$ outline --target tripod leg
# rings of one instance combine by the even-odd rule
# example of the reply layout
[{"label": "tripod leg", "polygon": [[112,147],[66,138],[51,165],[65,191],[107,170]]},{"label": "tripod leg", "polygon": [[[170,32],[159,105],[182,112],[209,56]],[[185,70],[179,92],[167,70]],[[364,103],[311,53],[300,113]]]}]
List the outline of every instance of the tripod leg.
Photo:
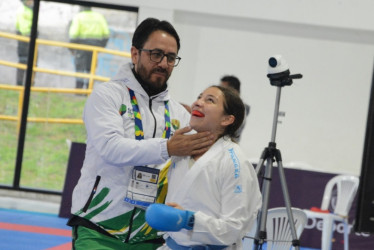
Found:
[{"label": "tripod leg", "polygon": [[264,164],[264,158],[261,158],[259,162],[256,167],[256,174],[259,175]]},{"label": "tripod leg", "polygon": [[[292,239],[293,237],[293,243],[292,243],[296,250],[300,250],[300,242],[297,237],[293,216],[291,208],[291,204],[287,187],[282,161],[280,160],[278,161],[277,161],[282,190],[283,191],[284,199],[287,211],[289,222],[291,229]],[[278,150],[279,155],[279,159],[281,158],[280,155],[280,151]]]},{"label": "tripod leg", "polygon": [[272,157],[272,155],[270,155],[270,151],[268,146],[267,148],[264,149],[261,155],[259,162],[256,167],[256,174],[259,176],[261,172],[261,170],[264,165],[264,163],[265,159],[266,159],[271,156]]},{"label": "tripod leg", "polygon": [[262,198],[263,202],[261,210],[258,217],[257,229],[256,233],[255,242],[256,248],[254,249],[261,249],[264,242],[267,237],[266,234],[266,226],[267,214],[269,197],[271,184],[272,170],[273,166],[272,165],[273,161],[272,157],[268,157],[266,161],[266,165],[265,172],[262,185]]}]

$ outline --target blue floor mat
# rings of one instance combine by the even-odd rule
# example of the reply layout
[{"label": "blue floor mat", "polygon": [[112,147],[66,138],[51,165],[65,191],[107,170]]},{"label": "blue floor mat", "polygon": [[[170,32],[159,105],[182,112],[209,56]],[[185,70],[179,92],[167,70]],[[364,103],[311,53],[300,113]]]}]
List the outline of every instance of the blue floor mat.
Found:
[{"label": "blue floor mat", "polygon": [[[65,249],[71,249],[71,245],[67,244],[71,242],[71,236],[53,235],[52,233],[52,229],[72,231],[70,227],[66,225],[67,219],[61,218],[54,214],[50,214],[7,209],[0,208],[0,225],[3,225],[0,229],[0,249],[13,250],[33,250],[56,249],[60,250]],[[27,226],[33,226],[39,229],[47,228],[46,233],[30,232],[30,228]],[[8,224],[19,226],[19,230],[17,230],[6,228]],[[300,250],[320,250],[313,248],[308,248],[300,247]],[[262,247],[263,250],[266,250],[266,242]],[[27,231],[22,231],[22,227],[26,227]],[[50,228],[51,234],[47,233]]]},{"label": "blue floor mat", "polygon": [[13,250],[23,250],[66,249],[71,249],[71,228],[66,225],[67,219],[57,217],[58,215],[7,209],[0,209],[0,249]]}]

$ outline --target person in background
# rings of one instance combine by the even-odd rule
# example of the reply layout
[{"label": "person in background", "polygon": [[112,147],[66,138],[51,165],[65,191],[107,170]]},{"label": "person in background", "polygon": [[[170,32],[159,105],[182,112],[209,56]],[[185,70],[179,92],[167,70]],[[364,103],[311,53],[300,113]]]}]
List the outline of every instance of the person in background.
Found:
[{"label": "person in background", "polygon": [[251,228],[261,207],[262,201],[259,185],[254,168],[248,160],[246,155],[235,141],[237,137],[237,131],[244,118],[244,105],[238,94],[230,88],[219,86],[211,86],[206,89],[191,106],[190,126],[198,132],[209,131],[214,135],[215,142],[207,152],[184,157],[172,157],[168,173],[168,191],[165,204],[153,204],[146,210],[146,220],[151,227],[167,232],[165,236],[166,244],[158,249],[242,249],[242,239]]},{"label": "person in background", "polygon": [[180,47],[180,39],[175,29],[169,22],[147,17],[136,29],[132,38],[131,63],[124,65],[112,80],[95,86],[85,105],[83,117],[87,133],[86,153],[79,181],[73,191],[71,211],[73,215],[67,224],[73,227],[73,249],[155,249],[163,244],[163,238],[145,222],[145,208],[155,202],[163,202],[166,195],[166,167],[162,168],[171,156],[198,155],[206,151],[214,141],[210,132],[193,133],[189,125],[189,114],[184,107],[170,97],[168,90],[168,79],[181,59],[178,55]]},{"label": "person in background", "polygon": [[[30,37],[32,22],[33,16],[33,12],[34,0],[21,0],[23,5],[17,14],[16,21],[16,34],[28,37]],[[18,40],[17,50],[18,58],[18,63],[27,64],[29,51],[29,42],[26,42]],[[16,85],[20,86],[24,85],[25,74],[25,70],[17,68],[16,77]]]},{"label": "person in background", "polygon": [[[91,7],[81,6],[80,11],[73,19],[70,25],[69,30],[69,41],[72,43],[85,44],[94,46],[105,47],[109,39],[110,33],[107,22],[104,16],[100,13],[92,11]],[[90,73],[91,70],[92,52],[93,51],[79,50],[72,49],[71,51],[74,57],[75,68],[76,72],[86,73]],[[76,88],[87,88],[88,84],[88,78],[76,78]]]},{"label": "person in background", "polygon": [[[241,85],[240,81],[236,76],[230,75],[224,75],[220,80],[220,85],[222,86],[229,87],[233,88],[240,96],[240,85]],[[248,116],[250,111],[250,107],[248,104],[244,103],[245,107],[245,117],[243,122],[241,126],[238,131],[239,136],[238,141],[239,142],[240,142],[241,136],[241,134],[246,124],[246,120]]]}]

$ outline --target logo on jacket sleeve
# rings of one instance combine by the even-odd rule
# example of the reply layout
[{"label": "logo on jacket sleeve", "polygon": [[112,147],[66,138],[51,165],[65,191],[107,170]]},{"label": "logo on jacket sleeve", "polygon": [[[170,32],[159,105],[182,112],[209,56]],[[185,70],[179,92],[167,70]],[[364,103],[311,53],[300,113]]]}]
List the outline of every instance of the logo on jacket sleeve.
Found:
[{"label": "logo on jacket sleeve", "polygon": [[234,175],[235,179],[239,177],[240,175],[240,163],[238,158],[235,153],[233,148],[232,148],[228,149],[228,150],[233,163],[234,169]]},{"label": "logo on jacket sleeve", "polygon": [[234,193],[242,193],[242,186],[240,185],[236,185],[235,190],[234,188]]},{"label": "logo on jacket sleeve", "polygon": [[122,104],[119,110],[119,113],[121,116],[125,114],[127,109],[127,106],[123,104]]}]

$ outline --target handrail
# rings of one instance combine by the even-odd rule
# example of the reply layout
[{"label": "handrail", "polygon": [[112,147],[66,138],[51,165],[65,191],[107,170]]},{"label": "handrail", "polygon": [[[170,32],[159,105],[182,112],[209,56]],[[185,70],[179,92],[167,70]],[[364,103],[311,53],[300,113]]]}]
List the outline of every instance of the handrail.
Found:
[{"label": "handrail", "polygon": [[[59,88],[37,87],[32,86],[30,91],[39,92],[65,93],[84,94],[89,95],[92,91],[93,85],[95,80],[104,82],[110,79],[107,77],[96,75],[97,55],[100,53],[110,54],[130,58],[131,54],[127,52],[117,51],[94,46],[46,40],[44,39],[36,39],[35,50],[35,58],[33,66],[33,74],[32,79],[34,79],[35,72],[60,75],[63,76],[69,76],[89,79],[88,89],[75,89]],[[92,57],[91,72],[89,73],[72,72],[60,70],[54,70],[43,68],[36,66],[36,61],[39,45],[44,45],[62,47],[73,49],[92,51],[93,53]],[[24,86],[18,86],[3,84],[0,83],[0,89],[19,92],[18,107],[17,116],[0,115],[0,120],[18,121],[17,130],[20,128],[21,114],[23,103],[23,94]],[[28,117],[27,121],[34,122],[64,123],[73,124],[83,124],[82,119],[66,119],[58,118]],[[0,31],[0,37],[18,40],[26,42],[30,42],[30,38],[14,34],[3,32]],[[0,60],[0,65],[7,66],[26,70],[27,66],[26,64],[16,63],[3,60]]]}]

